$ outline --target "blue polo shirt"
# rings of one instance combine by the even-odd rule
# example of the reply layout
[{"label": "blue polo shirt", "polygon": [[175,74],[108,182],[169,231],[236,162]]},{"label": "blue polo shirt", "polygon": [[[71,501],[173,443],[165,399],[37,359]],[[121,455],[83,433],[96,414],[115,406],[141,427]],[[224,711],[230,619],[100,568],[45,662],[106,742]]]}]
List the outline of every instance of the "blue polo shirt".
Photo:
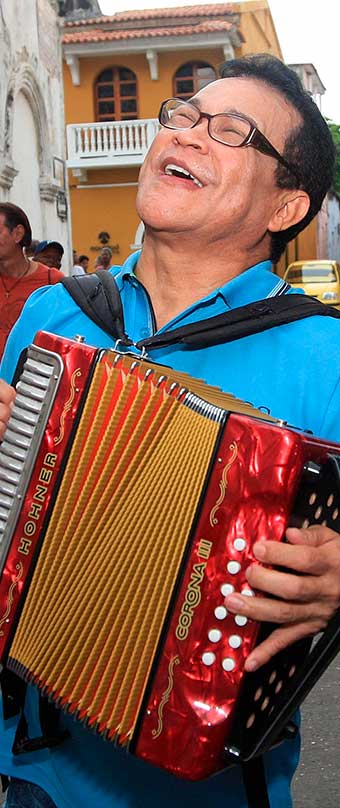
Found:
[{"label": "blue polo shirt", "polygon": [[[297,427],[312,430],[315,434],[340,442],[340,358],[339,354],[340,322],[331,318],[315,316],[308,319],[280,327],[230,343],[207,348],[191,349],[182,345],[149,351],[150,358],[199,377],[261,407]],[[239,770],[234,768],[200,783],[187,783],[146,764],[107,743],[63,714],[60,722],[70,730],[70,738],[59,747],[13,757],[11,751],[17,720],[0,721],[0,772],[34,782],[46,790],[59,808],[160,808],[173,808],[174,804],[188,808],[222,808],[247,808],[247,803]],[[41,328],[71,338],[81,333],[88,343],[102,347],[112,347],[114,341],[81,312],[62,285],[38,289],[29,299],[8,340],[0,371],[2,377],[10,382],[20,351],[32,341],[36,332]],[[262,262],[246,271],[178,315],[160,331],[164,331],[199,320],[274,294],[279,282],[268,262]],[[121,292],[126,332],[135,342],[154,333],[154,316],[148,295],[133,273],[139,254],[133,254],[122,267],[111,268]],[[291,808],[290,781],[298,762],[299,744],[298,740],[288,742],[267,754],[265,761],[271,808]],[[31,738],[40,734],[37,693],[29,686],[26,701],[26,712]]]}]

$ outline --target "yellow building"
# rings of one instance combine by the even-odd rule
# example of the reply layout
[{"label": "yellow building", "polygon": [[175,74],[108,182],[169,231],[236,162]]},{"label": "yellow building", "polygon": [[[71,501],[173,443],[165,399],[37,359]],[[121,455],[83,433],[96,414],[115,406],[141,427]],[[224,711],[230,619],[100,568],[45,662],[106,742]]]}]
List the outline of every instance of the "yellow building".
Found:
[{"label": "yellow building", "polygon": [[89,255],[91,270],[102,246],[109,243],[114,253],[114,262],[120,263],[141,243],[143,228],[135,210],[135,201],[138,172],[146,152],[158,129],[158,113],[161,102],[171,96],[188,97],[217,76],[219,67],[226,59],[253,52],[268,52],[282,58],[281,52],[267,0],[248,0],[229,4],[198,5],[167,9],[123,12],[94,19],[65,19],[63,36],[65,109],[67,129],[69,178],[73,237],[73,244],[77,251]]}]

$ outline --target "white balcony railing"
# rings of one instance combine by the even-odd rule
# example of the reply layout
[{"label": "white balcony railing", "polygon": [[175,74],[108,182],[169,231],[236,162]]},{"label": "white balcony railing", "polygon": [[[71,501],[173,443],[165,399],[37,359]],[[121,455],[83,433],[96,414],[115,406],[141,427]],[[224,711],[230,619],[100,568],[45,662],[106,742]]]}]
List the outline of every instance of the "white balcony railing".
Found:
[{"label": "white balcony railing", "polygon": [[127,120],[114,122],[71,124],[67,126],[67,139],[68,157],[67,164],[69,168],[83,169],[140,165],[143,161],[147,151],[159,129],[158,119],[146,119],[142,120]]}]

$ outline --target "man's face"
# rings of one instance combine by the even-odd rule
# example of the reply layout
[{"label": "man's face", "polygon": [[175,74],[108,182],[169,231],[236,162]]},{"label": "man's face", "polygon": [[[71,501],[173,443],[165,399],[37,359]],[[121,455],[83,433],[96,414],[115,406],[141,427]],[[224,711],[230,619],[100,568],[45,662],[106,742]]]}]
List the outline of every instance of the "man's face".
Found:
[{"label": "man's face", "polygon": [[0,261],[12,257],[16,255],[18,251],[23,251],[19,243],[23,237],[24,233],[24,228],[20,224],[11,231],[6,223],[6,219],[4,215],[0,213]]},{"label": "man's face", "polygon": [[61,269],[61,262],[62,258],[59,251],[56,247],[52,245],[47,247],[46,249],[39,253],[34,256],[34,260],[42,263],[47,266],[51,268]]},{"label": "man's face", "polygon": [[87,271],[89,264],[89,259],[83,259],[80,263],[80,264],[86,272]]},{"label": "man's face", "polygon": [[[236,235],[245,247],[263,236],[282,192],[276,187],[275,176],[278,161],[250,147],[234,148],[214,141],[208,134],[208,121],[203,119],[192,130],[178,131],[163,128],[156,137],[141,168],[137,204],[139,215],[146,225],[156,230],[185,235],[192,234],[193,238],[205,239],[211,243]],[[279,93],[262,82],[247,78],[227,78],[211,83],[194,96],[202,111],[212,114],[231,112],[243,114],[252,120],[278,151],[282,154],[287,136],[300,124],[299,114]],[[170,164],[184,168],[198,180],[198,184],[190,180],[165,173],[165,167]]]},{"label": "man's face", "polygon": [[104,249],[101,253],[101,259],[102,265],[106,268],[110,267],[112,262],[111,255],[112,254],[108,251]]}]

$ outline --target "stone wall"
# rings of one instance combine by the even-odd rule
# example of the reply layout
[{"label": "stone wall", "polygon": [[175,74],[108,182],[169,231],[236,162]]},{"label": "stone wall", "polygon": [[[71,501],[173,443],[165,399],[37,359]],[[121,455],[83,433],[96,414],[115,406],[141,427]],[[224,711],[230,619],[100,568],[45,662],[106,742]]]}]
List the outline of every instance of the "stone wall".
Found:
[{"label": "stone wall", "polygon": [[59,20],[57,12],[57,4],[50,0],[14,0],[0,0],[0,62],[2,79],[0,85],[0,200],[13,202],[24,208],[31,222],[34,238],[59,240],[66,250],[62,269],[67,272],[72,265],[69,206],[65,168],[65,139],[62,67]]}]

